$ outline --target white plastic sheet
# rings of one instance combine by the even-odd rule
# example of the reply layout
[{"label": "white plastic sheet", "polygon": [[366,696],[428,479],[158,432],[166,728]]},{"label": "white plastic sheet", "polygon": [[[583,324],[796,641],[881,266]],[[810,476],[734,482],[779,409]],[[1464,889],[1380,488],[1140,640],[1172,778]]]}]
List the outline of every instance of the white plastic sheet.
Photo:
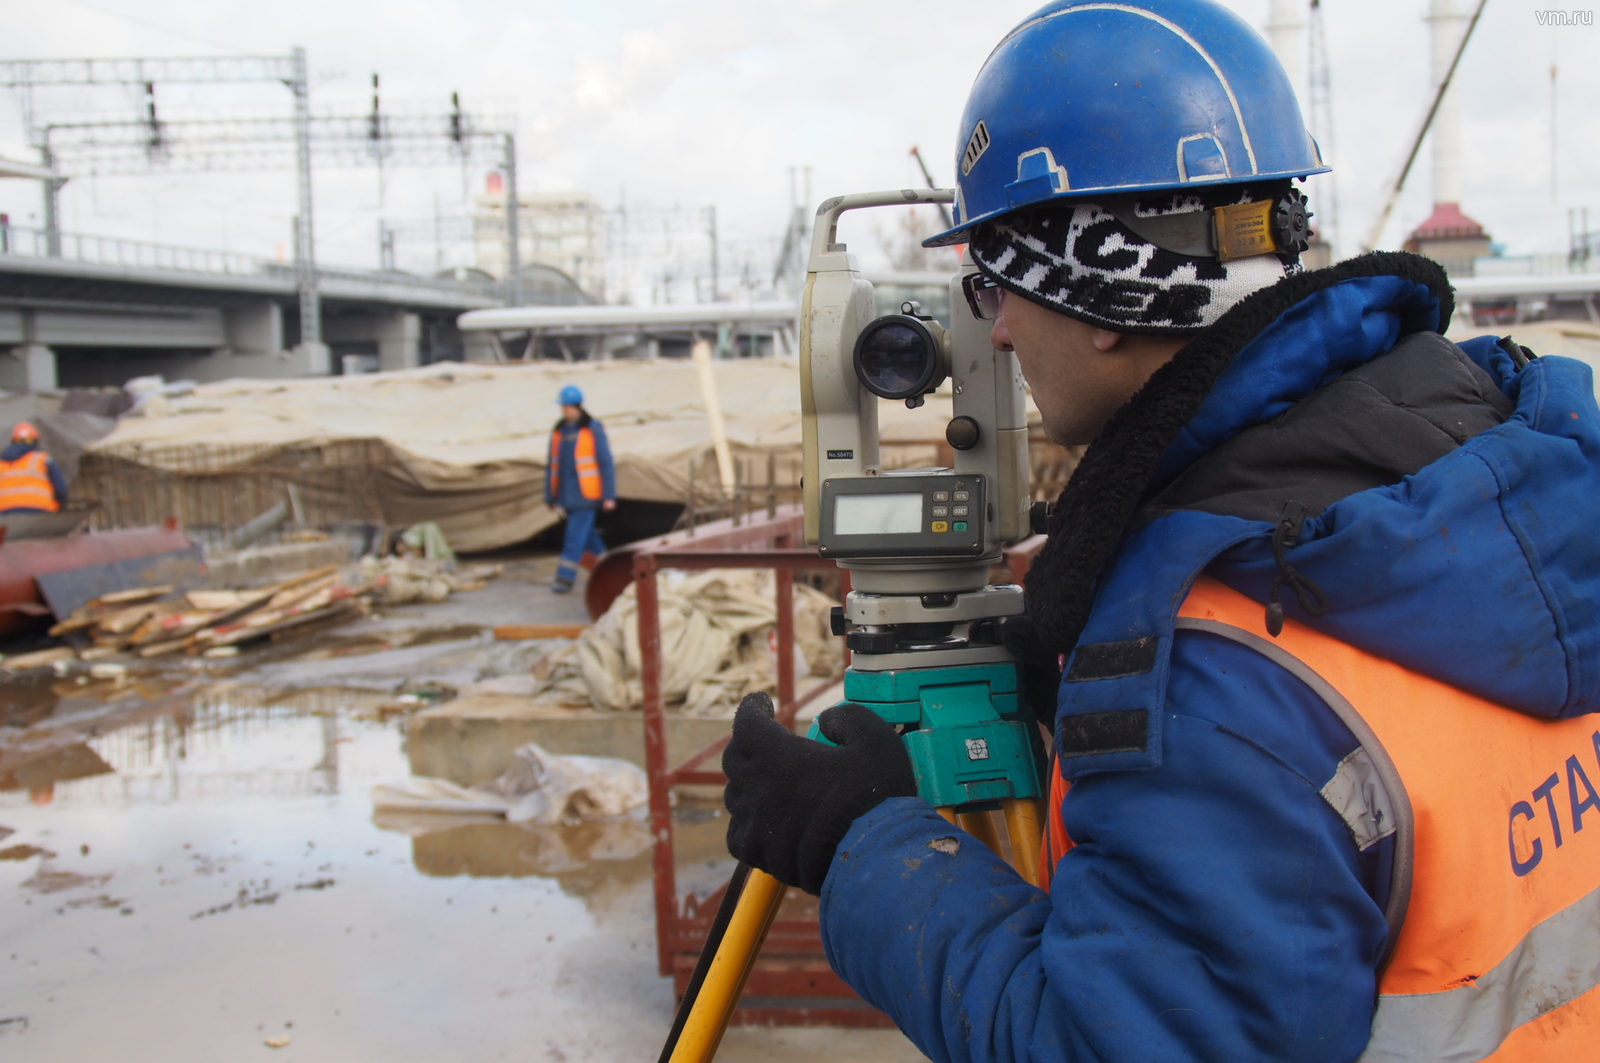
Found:
[{"label": "white plastic sheet", "polygon": [[531,742],[514,751],[512,767],[496,781],[471,789],[441,779],[417,776],[373,788],[374,811],[503,815],[509,822],[545,825],[570,824],[618,818],[643,807],[648,799],[648,783],[644,771],[632,763],[616,758],[552,754]]}]

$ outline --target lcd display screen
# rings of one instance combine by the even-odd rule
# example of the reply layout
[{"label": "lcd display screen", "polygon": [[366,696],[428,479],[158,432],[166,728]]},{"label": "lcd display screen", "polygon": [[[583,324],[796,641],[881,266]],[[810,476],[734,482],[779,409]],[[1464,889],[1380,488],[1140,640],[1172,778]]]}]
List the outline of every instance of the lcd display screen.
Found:
[{"label": "lcd display screen", "polygon": [[923,495],[919,493],[898,493],[894,494],[843,494],[835,496],[833,534],[838,535],[916,534],[923,530]]}]

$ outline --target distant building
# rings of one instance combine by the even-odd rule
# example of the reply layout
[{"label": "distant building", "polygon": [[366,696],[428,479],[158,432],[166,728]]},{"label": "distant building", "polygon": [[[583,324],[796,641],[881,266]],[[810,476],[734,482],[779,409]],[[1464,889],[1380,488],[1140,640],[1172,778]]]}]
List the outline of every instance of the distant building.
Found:
[{"label": "distant building", "polygon": [[[1480,224],[1462,212],[1462,173],[1460,83],[1453,79],[1438,100],[1431,127],[1433,174],[1433,214],[1410,234],[1403,249],[1424,255],[1439,263],[1453,278],[1473,277],[1477,258],[1491,254],[1491,239]],[[1437,86],[1446,80],[1470,21],[1456,0],[1430,0],[1428,20],[1430,24],[1432,83]]]},{"label": "distant building", "polygon": [[1437,262],[1453,277],[1469,277],[1474,275],[1476,259],[1491,254],[1491,241],[1481,224],[1465,215],[1456,201],[1435,203],[1432,215],[1412,232],[1403,246],[1405,250],[1421,254]]},{"label": "distant building", "polygon": [[[554,268],[573,278],[584,291],[603,300],[605,236],[600,206],[585,192],[518,192],[519,259],[523,265],[538,264]],[[508,255],[506,216],[506,194],[500,173],[490,173],[485,193],[475,197],[474,233],[477,267],[498,279],[506,276]]]}]

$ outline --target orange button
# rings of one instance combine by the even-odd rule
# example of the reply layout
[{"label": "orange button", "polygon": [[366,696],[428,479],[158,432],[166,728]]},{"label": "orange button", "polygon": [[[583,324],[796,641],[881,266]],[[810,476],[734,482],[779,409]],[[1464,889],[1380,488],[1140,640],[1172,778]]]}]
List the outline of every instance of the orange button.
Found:
[{"label": "orange button", "polygon": [[949,531],[949,522],[940,520],[931,522],[931,531],[934,533],[944,533]]}]

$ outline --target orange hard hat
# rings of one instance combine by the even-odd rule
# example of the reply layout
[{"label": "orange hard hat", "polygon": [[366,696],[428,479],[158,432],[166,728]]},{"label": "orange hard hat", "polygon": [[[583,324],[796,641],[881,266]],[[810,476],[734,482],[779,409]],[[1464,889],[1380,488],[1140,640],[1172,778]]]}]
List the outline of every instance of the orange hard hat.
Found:
[{"label": "orange hard hat", "polygon": [[37,443],[40,437],[37,429],[32,423],[24,421],[19,423],[12,429],[11,438],[12,443]]}]

